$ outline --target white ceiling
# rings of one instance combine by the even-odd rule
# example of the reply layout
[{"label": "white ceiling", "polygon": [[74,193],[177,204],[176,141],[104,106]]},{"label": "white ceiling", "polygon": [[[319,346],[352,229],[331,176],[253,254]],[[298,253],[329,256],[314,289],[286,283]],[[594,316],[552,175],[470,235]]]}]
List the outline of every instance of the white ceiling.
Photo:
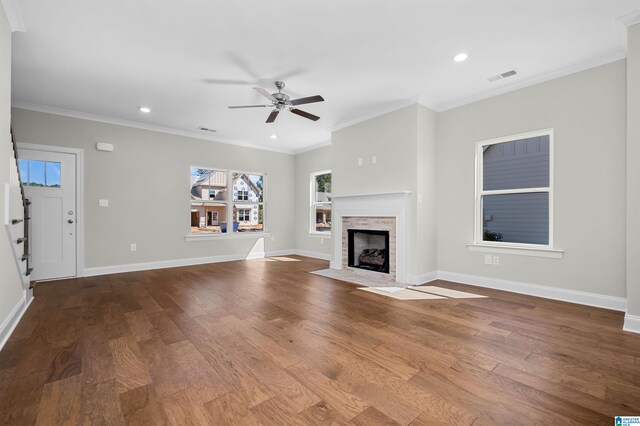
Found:
[{"label": "white ceiling", "polygon": [[[615,19],[640,9],[640,0],[175,0],[17,0],[27,32],[13,34],[13,104],[46,110],[73,111],[116,121],[127,121],[223,141],[294,153],[329,141],[331,130],[417,101],[439,111],[493,94],[626,56],[625,27]],[[287,112],[280,115],[274,124],[264,124],[269,109],[229,110],[226,106],[265,103],[251,87],[259,85],[274,93],[273,81],[282,79],[291,98],[321,94],[326,102],[299,107],[322,118],[315,123]],[[517,76],[489,84],[486,78],[515,68]],[[462,50],[470,55],[465,63],[454,63],[451,58]],[[200,125],[218,130],[213,136],[196,130]],[[146,116],[138,111],[138,105],[148,105],[153,111]],[[277,141],[268,137],[277,132]]]}]

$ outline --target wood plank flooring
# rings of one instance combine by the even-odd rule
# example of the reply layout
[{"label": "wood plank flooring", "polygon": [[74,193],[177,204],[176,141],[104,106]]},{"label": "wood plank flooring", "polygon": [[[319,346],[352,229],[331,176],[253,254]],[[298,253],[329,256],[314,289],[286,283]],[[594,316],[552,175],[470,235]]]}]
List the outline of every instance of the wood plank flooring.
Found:
[{"label": "wood plank flooring", "polygon": [[326,262],[294,256],[110,275],[37,284],[36,297],[0,355],[0,424],[37,425],[313,425],[396,425],[609,425],[615,415],[640,415],[640,336],[621,331],[623,317],[621,313],[440,281],[434,285],[489,296],[483,299],[454,299],[403,301],[356,290],[357,286],[308,273],[328,266]]}]

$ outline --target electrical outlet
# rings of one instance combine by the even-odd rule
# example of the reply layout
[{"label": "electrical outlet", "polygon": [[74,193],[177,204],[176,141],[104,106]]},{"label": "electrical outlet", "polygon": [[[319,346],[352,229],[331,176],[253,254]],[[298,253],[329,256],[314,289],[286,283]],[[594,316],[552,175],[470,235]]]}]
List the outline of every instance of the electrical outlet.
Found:
[{"label": "electrical outlet", "polygon": [[491,255],[485,255],[485,264],[490,265],[492,264],[492,259]]},{"label": "electrical outlet", "polygon": [[364,158],[360,157],[358,159],[358,166],[362,166],[363,164],[363,159]]},{"label": "electrical outlet", "polygon": [[499,256],[493,256],[493,265],[498,265],[500,264],[499,260]]},{"label": "electrical outlet", "polygon": [[133,244],[130,244],[130,250],[131,252],[135,252],[137,249],[137,245],[135,243],[131,243]]},{"label": "electrical outlet", "polygon": [[109,200],[107,199],[100,199],[99,202],[99,206],[102,207],[108,207],[109,205]]},{"label": "electrical outlet", "polygon": [[377,157],[376,156],[372,156],[372,164],[376,164],[377,160]]}]

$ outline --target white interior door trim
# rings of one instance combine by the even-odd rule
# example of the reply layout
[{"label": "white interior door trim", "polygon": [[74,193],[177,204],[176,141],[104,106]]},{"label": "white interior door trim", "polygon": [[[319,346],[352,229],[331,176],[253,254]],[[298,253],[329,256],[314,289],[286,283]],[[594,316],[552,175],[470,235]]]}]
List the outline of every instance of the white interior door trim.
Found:
[{"label": "white interior door trim", "polygon": [[84,214],[84,150],[82,149],[38,144],[17,142],[18,149],[25,149],[72,154],[76,156],[76,217],[77,225],[76,229],[77,237],[76,264],[76,276],[80,277],[84,276],[85,221]]}]

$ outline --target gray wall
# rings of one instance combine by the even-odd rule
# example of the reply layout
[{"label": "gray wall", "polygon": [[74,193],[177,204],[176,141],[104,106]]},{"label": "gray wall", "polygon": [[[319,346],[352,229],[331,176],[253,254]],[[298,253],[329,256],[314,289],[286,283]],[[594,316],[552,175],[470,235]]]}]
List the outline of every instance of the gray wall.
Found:
[{"label": "gray wall", "polygon": [[437,208],[436,204],[437,184],[437,138],[438,114],[422,105],[417,105],[417,112],[417,164],[416,205],[416,213],[415,244],[409,255],[410,271],[419,281],[430,279],[429,277],[419,278],[421,274],[436,272],[438,259],[437,248]]},{"label": "gray wall", "polygon": [[627,268],[626,272],[628,305],[628,314],[633,316],[640,317],[640,23],[628,28],[627,109],[627,183]]},{"label": "gray wall", "polygon": [[[11,100],[11,33],[3,7],[0,4],[0,205],[2,209],[3,221],[4,225],[5,186],[11,182],[11,170],[9,166],[13,160],[13,152],[11,148],[10,130],[11,112],[10,108]],[[4,324],[13,310],[24,299],[24,293],[20,276],[14,258],[13,249],[6,230],[3,225],[0,231],[0,327]]]},{"label": "gray wall", "polygon": [[[267,231],[273,234],[273,238],[264,238],[266,252],[291,249],[293,245],[294,156],[264,151],[110,124],[19,109],[14,109],[13,124],[18,142],[80,148],[85,152],[85,267],[99,267],[180,259],[247,254],[256,242],[257,236],[246,239],[227,239],[210,241],[185,241],[184,237],[190,232],[189,203],[190,165],[253,172],[265,172],[266,209],[265,218]],[[96,142],[111,142],[115,148],[112,153],[100,152],[95,149]],[[109,199],[109,207],[98,207],[98,199]],[[129,252],[129,243],[137,243],[137,252]]]},{"label": "gray wall", "polygon": [[[341,196],[383,193],[409,190],[415,197],[417,168],[416,155],[417,127],[417,104],[332,132],[332,162],[333,178],[332,182],[333,196]],[[363,158],[363,166],[358,166],[358,158]],[[376,164],[372,164],[372,156],[376,156]]]},{"label": "gray wall", "polygon": [[332,146],[328,145],[323,147],[302,153],[295,156],[295,237],[295,248],[305,254],[313,254],[318,257],[330,259],[332,253],[333,245],[331,237],[321,237],[309,234],[310,214],[310,174],[312,173],[331,169],[332,161]]},{"label": "gray wall", "polygon": [[[438,124],[438,269],[463,274],[509,280],[620,297],[625,297],[625,202],[626,85],[626,61],[612,63],[440,113]],[[500,254],[500,266],[484,265],[484,253],[470,252],[465,245],[473,241],[474,207],[475,142],[537,130],[554,128],[555,204],[554,208],[555,246],[566,251],[562,259],[556,259]]]}]

